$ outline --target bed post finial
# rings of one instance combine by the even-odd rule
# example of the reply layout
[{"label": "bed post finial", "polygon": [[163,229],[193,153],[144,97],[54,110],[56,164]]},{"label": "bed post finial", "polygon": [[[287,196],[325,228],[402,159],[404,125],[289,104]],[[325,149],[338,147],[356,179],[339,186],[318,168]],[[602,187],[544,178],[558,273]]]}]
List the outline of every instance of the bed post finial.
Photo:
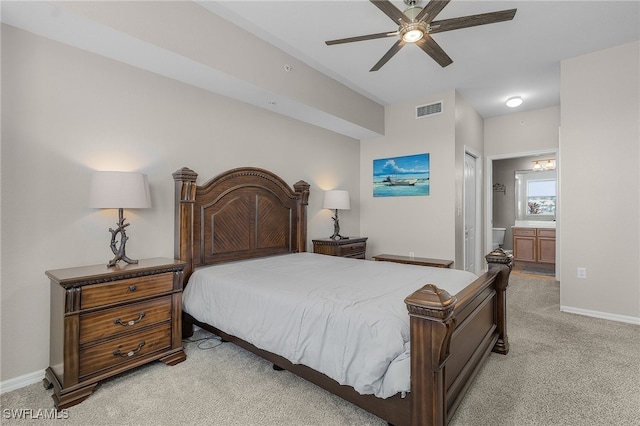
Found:
[{"label": "bed post finial", "polygon": [[457,301],[456,297],[432,284],[428,284],[405,299],[410,318],[411,354],[411,389],[413,406],[411,424],[416,425],[427,424],[437,426],[445,425],[447,421],[447,409],[444,366],[449,357],[451,337],[457,321],[453,315]]},{"label": "bed post finial", "polygon": [[310,192],[310,184],[302,180],[300,180],[292,186],[299,198],[299,202],[297,204],[297,215],[298,219],[297,224],[297,252],[306,252],[306,241],[307,237],[306,233],[307,225],[307,220],[306,216],[307,210],[308,200]]},{"label": "bed post finial", "polygon": [[184,283],[186,283],[193,269],[193,220],[197,173],[187,167],[183,167],[172,174],[175,182],[175,204],[174,245],[174,257],[187,263],[184,271]]},{"label": "bed post finial", "polygon": [[502,354],[507,354],[509,350],[509,345],[507,333],[506,306],[506,290],[509,283],[509,279],[513,264],[513,255],[507,253],[501,248],[497,248],[485,256],[488,266],[489,271],[497,271],[499,274],[496,280],[497,302],[497,325],[498,339],[492,351]]},{"label": "bed post finial", "polygon": [[198,174],[194,171],[186,167],[183,167],[172,174],[173,178],[176,183],[181,182],[180,187],[185,191],[180,193],[180,199],[189,200],[195,200],[195,186],[191,185],[196,183]]},{"label": "bed post finial", "polygon": [[310,184],[302,180],[300,180],[293,185],[295,192],[299,194],[300,198],[300,203],[304,205],[308,205],[308,200],[310,192]]}]

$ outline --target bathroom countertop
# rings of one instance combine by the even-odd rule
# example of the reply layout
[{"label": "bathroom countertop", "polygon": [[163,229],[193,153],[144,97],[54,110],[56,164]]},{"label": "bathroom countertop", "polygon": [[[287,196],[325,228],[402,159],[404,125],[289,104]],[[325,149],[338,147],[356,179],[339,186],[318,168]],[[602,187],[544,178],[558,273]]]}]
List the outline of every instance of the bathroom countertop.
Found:
[{"label": "bathroom countertop", "polygon": [[556,221],[521,221],[515,220],[515,225],[511,227],[514,228],[556,228]]}]

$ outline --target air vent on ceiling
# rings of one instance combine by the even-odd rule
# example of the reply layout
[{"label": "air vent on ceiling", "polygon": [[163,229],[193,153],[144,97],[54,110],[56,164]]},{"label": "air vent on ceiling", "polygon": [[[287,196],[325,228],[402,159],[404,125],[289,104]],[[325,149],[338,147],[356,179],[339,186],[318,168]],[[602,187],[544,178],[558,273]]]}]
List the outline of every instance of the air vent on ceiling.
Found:
[{"label": "air vent on ceiling", "polygon": [[416,118],[421,118],[438,114],[442,114],[442,101],[441,101],[430,104],[416,107]]}]

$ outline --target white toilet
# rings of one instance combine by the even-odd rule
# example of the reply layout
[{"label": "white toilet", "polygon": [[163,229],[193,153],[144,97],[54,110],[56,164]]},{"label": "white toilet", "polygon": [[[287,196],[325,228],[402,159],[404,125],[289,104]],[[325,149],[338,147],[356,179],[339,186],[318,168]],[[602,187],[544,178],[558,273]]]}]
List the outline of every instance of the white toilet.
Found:
[{"label": "white toilet", "polygon": [[503,246],[504,242],[505,232],[506,234],[506,228],[492,228],[492,248],[495,249]]}]

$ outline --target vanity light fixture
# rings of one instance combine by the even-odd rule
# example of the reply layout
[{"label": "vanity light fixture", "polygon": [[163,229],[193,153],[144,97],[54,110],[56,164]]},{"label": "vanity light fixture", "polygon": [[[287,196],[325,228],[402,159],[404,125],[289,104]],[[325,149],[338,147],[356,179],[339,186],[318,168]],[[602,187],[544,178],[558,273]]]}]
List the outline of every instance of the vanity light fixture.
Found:
[{"label": "vanity light fixture", "polygon": [[517,97],[512,97],[507,100],[506,102],[506,106],[510,108],[515,108],[519,106],[523,103],[523,99],[519,96],[515,96]]},{"label": "vanity light fixture", "polygon": [[[556,168],[555,160],[553,159],[546,159],[542,160],[535,160],[532,168],[533,171],[552,170]],[[540,163],[543,161],[544,165]]]}]

